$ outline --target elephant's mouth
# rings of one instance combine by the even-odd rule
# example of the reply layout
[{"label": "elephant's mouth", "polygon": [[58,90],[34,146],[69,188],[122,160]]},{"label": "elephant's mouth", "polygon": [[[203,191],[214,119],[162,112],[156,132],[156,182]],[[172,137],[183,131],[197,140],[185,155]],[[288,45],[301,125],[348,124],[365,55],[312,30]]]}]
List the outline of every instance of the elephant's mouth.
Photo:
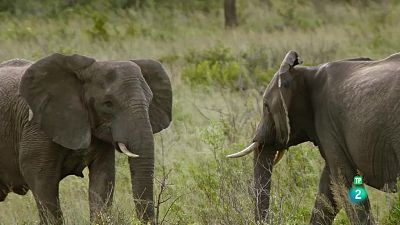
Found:
[{"label": "elephant's mouth", "polygon": [[115,142],[114,145],[116,150],[128,156],[128,157],[135,158],[139,157],[139,155],[134,154],[128,149],[124,143],[120,142]]}]

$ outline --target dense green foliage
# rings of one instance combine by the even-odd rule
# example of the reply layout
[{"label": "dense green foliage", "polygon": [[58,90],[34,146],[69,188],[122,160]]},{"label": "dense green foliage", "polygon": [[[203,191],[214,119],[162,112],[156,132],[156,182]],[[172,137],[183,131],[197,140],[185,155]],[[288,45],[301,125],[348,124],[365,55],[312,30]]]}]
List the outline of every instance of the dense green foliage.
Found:
[{"label": "dense green foliage", "polygon": [[240,90],[248,89],[250,87],[261,87],[271,79],[275,71],[270,66],[268,60],[268,54],[264,48],[251,47],[235,55],[232,52],[230,48],[218,45],[216,47],[201,51],[191,50],[184,58],[187,63],[182,72],[182,76],[183,80],[192,86],[211,86],[226,87],[235,90],[239,89]]},{"label": "dense green foliage", "polygon": [[[101,60],[108,59],[158,58],[170,73],[174,91],[173,122],[170,128],[156,135],[156,199],[166,200],[159,207],[158,221],[167,224],[249,224],[253,223],[252,160],[250,156],[237,160],[226,160],[224,156],[245,146],[252,138],[255,127],[261,116],[261,92],[274,74],[287,50],[296,49],[307,66],[343,58],[365,56],[378,59],[400,51],[400,0],[377,1],[345,0],[249,0],[237,0],[239,27],[229,30],[224,30],[222,0],[138,0],[134,1],[124,0],[111,1],[89,0],[63,1],[3,0],[0,4],[0,61],[16,58],[36,60],[53,52],[86,54]],[[308,142],[290,149],[280,164],[274,168],[271,203],[271,224],[307,224],[311,214],[323,162],[317,149]],[[87,178],[66,177],[61,183],[61,202],[67,224],[88,224]],[[130,188],[130,176],[125,156],[117,155],[117,184],[113,211],[103,219],[108,224],[135,224],[134,209]],[[30,192],[27,196],[9,195],[5,202],[0,203],[0,224],[34,224],[38,219],[33,198]],[[398,195],[383,193],[368,187],[375,219],[382,224],[397,224],[400,219]],[[349,224],[343,209],[334,224]]]}]

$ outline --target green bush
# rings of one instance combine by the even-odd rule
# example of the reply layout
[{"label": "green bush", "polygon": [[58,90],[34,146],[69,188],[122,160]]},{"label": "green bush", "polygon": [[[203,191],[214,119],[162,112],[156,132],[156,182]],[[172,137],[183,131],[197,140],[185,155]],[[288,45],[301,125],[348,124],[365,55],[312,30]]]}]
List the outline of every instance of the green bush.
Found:
[{"label": "green bush", "polygon": [[252,82],[258,86],[268,83],[272,78],[275,72],[281,61],[281,59],[277,57],[277,55],[270,52],[266,47],[262,46],[252,45],[245,51],[241,52],[241,58],[243,59],[245,67],[249,75],[248,77],[252,80]]},{"label": "green bush", "polygon": [[233,54],[230,49],[223,46],[216,46],[216,47],[201,52],[191,51],[184,57],[188,65],[183,68],[182,75],[183,80],[192,86],[220,86],[232,88],[240,88],[241,82],[243,83],[245,73],[237,58]]},{"label": "green bush", "polygon": [[228,48],[222,45],[218,45],[214,47],[200,52],[198,50],[194,49],[190,50],[187,55],[184,56],[185,61],[191,64],[198,64],[202,62],[203,61],[210,61],[211,63],[224,62],[234,61],[235,57],[230,48]]},{"label": "green bush", "polygon": [[187,64],[182,71],[182,77],[185,82],[192,86],[207,86],[226,87],[235,90],[240,90],[247,89],[251,87],[257,87],[264,86],[269,82],[276,70],[278,63],[277,58],[270,58],[266,48],[259,46],[252,46],[248,49],[236,55],[232,53],[232,49],[222,46],[216,46],[216,47],[205,50],[201,52],[190,51],[184,58]]},{"label": "green bush", "polygon": [[208,86],[213,85],[217,85],[221,86],[234,88],[238,88],[242,86],[241,81],[243,84],[244,75],[243,71],[239,63],[234,61],[230,62],[214,62],[206,60],[194,65],[188,66],[182,72],[182,78],[192,86],[204,85]]}]

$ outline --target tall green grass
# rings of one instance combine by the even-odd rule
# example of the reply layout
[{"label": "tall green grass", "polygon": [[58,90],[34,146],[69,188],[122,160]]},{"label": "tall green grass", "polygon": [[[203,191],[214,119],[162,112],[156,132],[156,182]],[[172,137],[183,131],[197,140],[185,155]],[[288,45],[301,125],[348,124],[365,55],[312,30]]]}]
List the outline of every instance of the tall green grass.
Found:
[{"label": "tall green grass", "polygon": [[[174,90],[173,122],[168,129],[156,135],[156,186],[155,197],[167,202],[160,205],[158,222],[168,224],[254,224],[252,189],[252,156],[236,160],[228,160],[223,156],[240,149],[250,142],[261,115],[261,92],[279,65],[287,50],[295,48],[308,66],[342,58],[365,56],[378,59],[399,51],[400,47],[399,15],[400,6],[398,1],[377,2],[373,1],[340,1],[271,0],[269,5],[257,0],[246,1],[240,0],[238,4],[239,27],[231,30],[224,30],[222,3],[208,8],[197,1],[192,5],[175,7],[155,4],[159,1],[150,1],[140,8],[104,5],[95,2],[64,9],[46,5],[28,13],[20,12],[23,8],[0,14],[0,60],[15,58],[37,59],[53,52],[86,54],[101,60],[112,59],[153,58],[161,60],[170,74]],[[307,143],[292,148],[274,169],[271,200],[271,224],[307,224],[310,217],[323,164],[317,148]],[[87,196],[88,178],[68,177],[61,182],[61,202],[66,224],[89,224],[89,213]],[[139,224],[134,215],[134,208],[130,188],[130,178],[126,158],[117,154],[117,181],[114,206],[110,215],[104,220],[109,224]],[[29,192],[26,196],[9,195],[5,202],[0,204],[0,224],[35,224],[38,220],[35,203]],[[398,195],[387,194],[368,188],[375,218],[382,224],[396,224],[399,219],[398,206]],[[243,89],[234,87],[236,79],[242,75],[257,78]],[[350,224],[342,209],[334,224]],[[210,53],[220,48],[226,49],[230,58],[215,53],[210,59]],[[217,83],[221,71],[236,75],[225,77]],[[213,70],[211,65],[212,60],[220,62],[220,66]],[[201,85],[195,85],[206,74],[207,81]],[[234,88],[222,84],[232,81]]]}]

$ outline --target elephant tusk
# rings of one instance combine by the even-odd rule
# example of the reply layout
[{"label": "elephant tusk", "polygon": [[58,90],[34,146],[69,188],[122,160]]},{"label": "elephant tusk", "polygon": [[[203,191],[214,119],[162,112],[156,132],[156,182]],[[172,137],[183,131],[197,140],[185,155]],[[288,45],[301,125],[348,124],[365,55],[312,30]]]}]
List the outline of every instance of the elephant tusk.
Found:
[{"label": "elephant tusk", "polygon": [[280,150],[282,151],[278,151],[275,156],[273,165],[275,166],[283,157],[285,153],[285,150]]},{"label": "elephant tusk", "polygon": [[226,156],[228,158],[236,158],[244,156],[250,153],[256,149],[257,147],[258,149],[259,143],[257,142],[253,142],[253,143],[243,150],[239,152],[231,154]]},{"label": "elephant tusk", "polygon": [[140,156],[135,154],[134,154],[129,151],[126,146],[126,145],[120,142],[118,142],[118,146],[122,152],[123,153],[129,157],[136,158]]},{"label": "elephant tusk", "polygon": [[28,121],[31,121],[33,117],[33,112],[30,108],[28,114]]}]

